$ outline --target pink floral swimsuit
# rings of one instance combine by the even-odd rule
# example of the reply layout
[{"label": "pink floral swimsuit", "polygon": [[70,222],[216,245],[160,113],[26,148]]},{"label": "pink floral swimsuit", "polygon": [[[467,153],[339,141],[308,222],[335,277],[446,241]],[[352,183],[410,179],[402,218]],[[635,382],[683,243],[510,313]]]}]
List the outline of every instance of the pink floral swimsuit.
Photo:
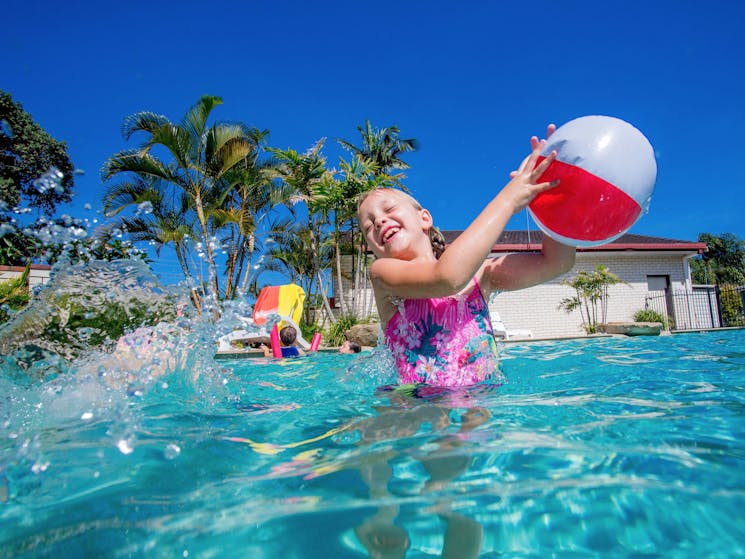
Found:
[{"label": "pink floral swimsuit", "polygon": [[393,355],[401,383],[425,383],[430,385],[451,387],[472,385],[491,377],[497,373],[497,349],[487,305],[475,278],[474,287],[469,293],[439,298],[393,300],[398,309],[390,319],[385,330],[386,342]]}]

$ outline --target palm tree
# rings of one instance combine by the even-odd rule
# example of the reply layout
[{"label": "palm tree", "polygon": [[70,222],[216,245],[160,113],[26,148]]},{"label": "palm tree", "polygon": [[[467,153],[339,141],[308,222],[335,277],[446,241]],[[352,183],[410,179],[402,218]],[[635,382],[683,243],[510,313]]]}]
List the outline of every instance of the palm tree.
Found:
[{"label": "palm tree", "polygon": [[[339,178],[329,181],[320,181],[315,187],[315,202],[333,221],[333,231],[332,238],[334,257],[334,273],[339,290],[337,294],[343,316],[352,316],[360,318],[366,307],[362,294],[366,292],[366,279],[367,259],[363,239],[359,232],[357,222],[357,200],[360,194],[377,188],[390,187],[396,185],[396,177],[380,173],[378,167],[370,160],[358,154],[351,161],[341,160]],[[352,256],[352,279],[353,285],[351,301],[347,301],[343,291],[342,264],[342,252]]]},{"label": "palm tree", "polygon": [[152,185],[158,181],[149,181],[137,176],[134,180],[108,186],[103,197],[104,213],[111,218],[132,207],[138,207],[134,216],[121,216],[113,223],[124,229],[133,241],[152,243],[158,256],[164,246],[172,244],[183,273],[187,279],[192,276],[188,260],[187,240],[195,236],[193,219],[190,219],[189,198],[181,194],[177,198],[175,207],[165,202],[163,191]]},{"label": "palm tree", "polygon": [[326,139],[321,139],[303,154],[291,149],[282,150],[274,148],[268,148],[277,160],[276,176],[279,181],[279,188],[277,192],[277,199],[282,201],[294,216],[301,218],[299,210],[303,205],[308,212],[304,217],[303,227],[307,234],[307,250],[309,250],[313,265],[310,272],[315,281],[325,309],[331,321],[335,321],[323,280],[322,244],[324,239],[324,228],[327,221],[326,207],[318,200],[317,190],[334,182],[333,173],[326,168],[326,158],[320,153]]},{"label": "palm tree", "polygon": [[[608,290],[609,286],[621,283],[626,283],[615,274],[611,272],[603,265],[598,265],[593,272],[580,271],[573,280],[562,282],[566,286],[572,287],[575,291],[575,295],[564,299],[560,302],[558,307],[569,313],[579,308],[581,314],[583,327],[588,334],[597,332],[599,324],[607,323],[607,303],[609,296]],[[600,310],[600,316],[597,315]]]},{"label": "palm tree", "polygon": [[[325,295],[321,281],[321,274],[316,273],[318,266],[321,272],[327,270],[332,260],[332,252],[330,243],[326,242],[325,236],[322,236],[318,253],[313,252],[311,239],[317,234],[307,225],[300,224],[296,222],[287,228],[283,234],[277,232],[274,237],[275,243],[271,244],[266,253],[268,260],[262,267],[262,271],[276,271],[288,276],[292,282],[301,286],[305,291],[311,304],[306,304],[304,310],[304,322],[309,323],[308,318],[317,299],[314,294],[320,292],[322,299]],[[334,317],[329,314],[331,321]]]},{"label": "palm tree", "polygon": [[[159,257],[164,246],[172,245],[185,278],[193,285],[193,278],[189,263],[189,240],[195,238],[194,216],[190,206],[190,199],[183,193],[171,192],[171,200],[167,200],[163,189],[158,187],[160,180],[136,176],[130,181],[125,181],[108,186],[104,192],[103,205],[105,214],[110,217],[116,216],[128,208],[137,207],[137,212],[132,216],[121,216],[111,225],[123,229],[132,241],[151,243]],[[190,296],[197,309],[201,309],[201,295],[195,287],[191,287]]]},{"label": "palm tree", "polygon": [[[105,162],[102,173],[103,179],[107,180],[121,173],[131,173],[142,177],[156,179],[174,187],[187,197],[195,213],[202,245],[209,269],[212,295],[217,305],[220,293],[215,260],[215,243],[209,222],[208,208],[216,206],[215,201],[223,197],[226,190],[231,187],[228,180],[230,170],[257,149],[257,145],[267,133],[241,124],[216,123],[208,127],[207,122],[213,109],[223,102],[218,96],[203,96],[186,114],[179,123],[173,123],[164,116],[148,112],[137,113],[125,119],[123,133],[126,140],[141,131],[147,137],[139,149],[123,151],[114,155]],[[152,153],[157,146],[166,149],[167,158],[163,159]]]},{"label": "palm tree", "polygon": [[360,133],[362,141],[362,146],[358,147],[351,143],[341,139],[337,140],[342,146],[355,156],[358,156],[370,161],[376,168],[376,174],[386,174],[395,169],[408,169],[409,165],[399,157],[403,154],[414,151],[418,149],[418,143],[416,139],[403,139],[399,138],[400,129],[396,126],[391,126],[380,129],[373,127],[368,119],[363,126],[356,126]]},{"label": "palm tree", "polygon": [[234,298],[239,289],[245,291],[253,255],[257,248],[259,229],[263,221],[271,212],[274,206],[274,187],[272,180],[276,172],[274,161],[259,161],[257,152],[253,152],[230,172],[229,187],[224,191],[222,199],[217,200],[217,207],[210,212],[214,228],[228,230],[220,240],[227,253],[226,272],[227,282],[225,290],[226,299]]}]

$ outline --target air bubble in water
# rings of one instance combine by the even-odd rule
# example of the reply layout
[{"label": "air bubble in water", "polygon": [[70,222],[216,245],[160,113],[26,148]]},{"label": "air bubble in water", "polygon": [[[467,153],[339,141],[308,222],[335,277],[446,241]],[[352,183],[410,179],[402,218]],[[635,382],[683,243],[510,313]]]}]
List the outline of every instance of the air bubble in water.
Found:
[{"label": "air bubble in water", "polygon": [[116,445],[119,450],[123,454],[127,455],[133,452],[134,449],[132,443],[129,439],[120,439]]},{"label": "air bubble in water", "polygon": [[48,461],[36,461],[38,462],[34,463],[31,469],[34,474],[38,474],[47,470],[47,469],[50,464]]},{"label": "air bubble in water", "polygon": [[166,459],[171,460],[175,459],[179,455],[181,450],[179,446],[173,443],[167,445],[164,451],[164,455]]}]

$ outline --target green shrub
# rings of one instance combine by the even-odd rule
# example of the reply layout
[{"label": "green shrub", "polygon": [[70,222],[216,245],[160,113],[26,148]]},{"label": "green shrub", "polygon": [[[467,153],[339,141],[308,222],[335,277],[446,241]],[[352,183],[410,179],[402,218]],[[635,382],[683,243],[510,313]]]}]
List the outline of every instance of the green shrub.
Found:
[{"label": "green shrub", "polygon": [[341,316],[329,329],[326,338],[327,338],[326,343],[331,346],[340,346],[346,339],[345,334],[347,330],[359,322],[359,321],[355,316],[349,315]]},{"label": "green shrub", "polygon": [[741,295],[738,291],[736,286],[732,285],[720,285],[719,294],[722,316],[723,325],[728,326],[741,326],[745,325],[745,316],[743,312],[743,301]]},{"label": "green shrub", "polygon": [[657,322],[662,323],[664,329],[668,329],[670,321],[669,322],[668,317],[654,310],[650,309],[638,310],[634,315],[634,320],[638,322]]},{"label": "green shrub", "polygon": [[315,333],[323,331],[317,324],[309,324],[301,323],[300,325],[301,333],[304,339],[311,341]]},{"label": "green shrub", "polygon": [[28,276],[30,267],[27,265],[21,276],[0,282],[0,323],[6,322],[10,318],[10,314],[1,307],[7,307],[13,311],[17,311],[23,309],[29,302]]}]

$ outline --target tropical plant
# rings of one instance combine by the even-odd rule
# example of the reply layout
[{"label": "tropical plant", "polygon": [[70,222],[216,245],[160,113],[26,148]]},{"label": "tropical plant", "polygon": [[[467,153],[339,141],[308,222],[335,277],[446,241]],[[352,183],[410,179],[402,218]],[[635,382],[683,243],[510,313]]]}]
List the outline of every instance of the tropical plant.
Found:
[{"label": "tropical plant", "polygon": [[588,334],[597,332],[599,324],[607,323],[607,302],[609,297],[608,288],[613,285],[625,282],[602,265],[598,265],[592,273],[582,269],[573,280],[562,282],[562,284],[571,287],[575,290],[575,295],[564,299],[560,302],[558,308],[563,309],[568,313],[579,310],[581,315],[583,328]]},{"label": "tropical plant", "polygon": [[254,151],[232,170],[229,184],[234,185],[224,192],[220,203],[210,214],[216,231],[222,231],[221,244],[227,253],[225,298],[230,299],[235,297],[239,290],[246,291],[252,266],[254,254],[260,246],[260,228],[265,219],[271,214],[275,204],[273,179],[275,172],[275,161],[259,161],[258,151]]},{"label": "tropical plant", "polygon": [[364,126],[357,126],[363,144],[359,147],[343,139],[337,140],[341,145],[355,156],[368,161],[374,165],[376,174],[385,174],[394,169],[406,169],[410,166],[400,158],[402,154],[415,151],[418,147],[417,139],[399,139],[400,129],[396,126],[391,126],[378,129],[372,126],[369,120],[365,120]]},{"label": "tropical plant", "polygon": [[[72,199],[73,189],[73,165],[67,153],[66,143],[55,140],[24,110],[21,104],[14,101],[10,94],[0,90],[0,202],[5,203],[0,213],[7,215],[14,206],[39,209],[46,216],[52,216],[58,204],[68,202]],[[38,179],[53,169],[57,179],[51,183],[40,184]]]},{"label": "tropical plant", "polygon": [[[45,246],[34,234],[39,229],[44,227],[46,219],[53,215],[58,205],[70,201],[73,193],[73,165],[68,156],[66,144],[53,139],[8,93],[0,90],[0,265],[23,265],[31,258],[39,258]],[[19,207],[25,212],[36,209],[38,213],[36,223],[30,223],[20,217]]]},{"label": "tropical plant", "polygon": [[29,301],[29,292],[28,279],[30,271],[30,264],[27,264],[22,274],[15,278],[0,282],[0,323],[6,322],[11,316],[6,310],[6,308],[12,311],[18,311],[25,307]]},{"label": "tropical plant", "polygon": [[14,266],[21,265],[30,258],[34,258],[38,256],[42,249],[41,243],[34,237],[25,232],[27,228],[20,230],[16,227],[7,221],[3,221],[0,217],[0,230],[5,229],[4,233],[0,238],[0,265],[7,265]]},{"label": "tropical plant", "polygon": [[308,272],[314,280],[314,290],[305,292],[310,295],[317,292],[320,296],[329,320],[335,321],[328,297],[328,286],[324,279],[324,272],[328,267],[328,263],[324,261],[325,230],[329,212],[318,195],[318,189],[328,189],[334,180],[333,173],[326,168],[326,160],[321,151],[326,139],[321,139],[302,154],[292,149],[283,150],[272,148],[267,148],[277,161],[275,175],[279,182],[276,199],[284,204],[298,221],[299,228],[294,231],[301,231],[304,236],[303,247],[310,259]]},{"label": "tropical plant", "polygon": [[643,309],[635,312],[634,316],[634,320],[638,322],[658,322],[662,324],[664,329],[667,330],[670,328],[670,322],[667,315],[663,315],[663,314],[657,311],[650,309]]},{"label": "tropical plant", "polygon": [[[357,201],[360,194],[379,188],[396,186],[398,178],[403,175],[393,176],[379,172],[378,167],[369,160],[357,154],[351,161],[340,159],[340,170],[332,181],[319,182],[315,189],[315,200],[332,222],[333,228],[331,239],[333,246],[334,262],[333,271],[337,287],[336,294],[342,315],[365,316],[368,312],[373,298],[368,298],[367,271],[368,258],[363,238],[359,230],[357,220]],[[345,294],[343,272],[344,266],[342,260],[343,255],[351,261],[351,269],[347,278],[351,283],[352,287],[349,298]]]},{"label": "tropical plant", "polygon": [[341,315],[337,321],[330,326],[326,338],[327,345],[332,346],[340,346],[346,339],[345,333],[353,326],[359,322],[358,318],[352,315]]},{"label": "tropical plant", "polygon": [[[190,207],[196,216],[196,225],[199,232],[199,242],[196,248],[205,258],[208,266],[210,291],[216,303],[221,298],[215,258],[217,244],[210,221],[210,211],[219,208],[230,189],[236,185],[232,181],[235,177],[230,171],[254,152],[267,132],[240,124],[218,123],[208,126],[207,122],[214,108],[223,103],[219,97],[203,96],[186,114],[179,123],[173,123],[167,117],[148,112],[137,113],[125,119],[123,134],[127,141],[140,132],[146,137],[139,149],[123,151],[106,160],[102,173],[103,179],[108,180],[121,174],[135,175],[164,190],[164,199],[175,198],[179,193],[187,197]],[[155,148],[164,148],[166,159],[155,155]]]},{"label": "tropical plant", "polygon": [[707,233],[701,233],[698,237],[699,241],[707,244],[707,251],[702,254],[700,258],[690,260],[693,283],[706,284],[715,283],[745,285],[745,240],[741,239],[730,233],[724,233],[718,236]]},{"label": "tropical plant", "polygon": [[745,326],[744,300],[745,298],[743,288],[731,284],[719,285],[719,297],[721,312],[721,316],[723,324],[729,327],[738,326]]},{"label": "tropical plant", "polygon": [[[332,249],[330,243],[326,242],[326,235],[321,233],[319,250],[315,254],[312,248],[311,240],[312,234],[308,226],[300,223],[292,223],[285,232],[276,231],[266,252],[268,262],[262,267],[262,271],[275,271],[287,276],[291,282],[298,284],[304,290],[307,295],[303,313],[303,322],[308,323],[311,315],[317,307],[314,302],[319,303],[323,307],[324,285],[318,281],[329,267],[332,259]],[[318,268],[321,273],[315,273]]]}]

